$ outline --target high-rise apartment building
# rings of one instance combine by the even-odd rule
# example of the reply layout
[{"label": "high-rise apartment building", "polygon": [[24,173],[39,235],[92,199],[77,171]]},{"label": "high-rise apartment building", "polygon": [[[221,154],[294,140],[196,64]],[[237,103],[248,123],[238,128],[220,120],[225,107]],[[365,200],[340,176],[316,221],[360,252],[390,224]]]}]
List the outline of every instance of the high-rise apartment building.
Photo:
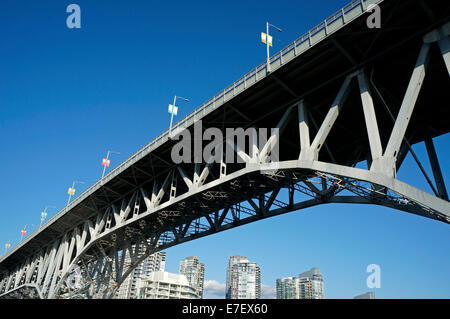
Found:
[{"label": "high-rise apartment building", "polygon": [[227,286],[226,297],[228,299],[257,299],[261,298],[261,277],[260,268],[257,263],[248,261],[247,257],[241,256],[231,256],[227,270],[227,281],[226,288]]},{"label": "high-rise apartment building", "polygon": [[180,262],[179,273],[182,275],[186,276],[189,283],[196,291],[200,298],[203,298],[204,274],[205,267],[203,263],[200,263],[197,256],[189,256],[184,259]]},{"label": "high-rise apartment building", "polygon": [[277,299],[299,299],[299,278],[293,277],[287,277],[285,278],[277,279],[276,283],[276,287]]},{"label": "high-rise apartment building", "polygon": [[290,277],[279,279],[278,278],[276,287],[277,291],[277,299],[324,299],[324,294],[323,277],[321,273],[319,268],[312,268],[312,269],[299,275],[298,277]]},{"label": "high-rise apartment building", "polygon": [[321,273],[319,268],[312,268],[312,269],[299,275],[299,293],[300,299],[324,299],[324,290],[323,277]]},{"label": "high-rise apartment building", "polygon": [[[166,253],[161,251],[159,251],[149,256],[140,263],[130,274],[123,282],[120,286],[116,294],[116,298],[121,299],[136,299],[138,295],[137,294],[137,288],[139,280],[144,280],[150,276],[153,272],[160,271],[164,271],[165,267]],[[128,253],[124,251],[121,253],[126,253],[124,263],[126,267],[131,264],[131,259]],[[145,250],[145,246],[141,249]],[[143,251],[139,253],[145,253]]]},{"label": "high-rise apartment building", "polygon": [[229,259],[226,275],[226,299],[231,299],[231,295],[232,277],[232,269],[233,265],[239,263],[244,262],[248,262],[248,258],[244,256],[240,256],[236,255],[235,256],[231,256]]},{"label": "high-rise apartment building", "polygon": [[158,272],[153,272],[144,280],[140,280],[137,285],[137,294],[139,299],[199,299],[200,297],[197,293],[196,289],[190,285],[185,275],[175,274],[162,271],[156,271]]}]

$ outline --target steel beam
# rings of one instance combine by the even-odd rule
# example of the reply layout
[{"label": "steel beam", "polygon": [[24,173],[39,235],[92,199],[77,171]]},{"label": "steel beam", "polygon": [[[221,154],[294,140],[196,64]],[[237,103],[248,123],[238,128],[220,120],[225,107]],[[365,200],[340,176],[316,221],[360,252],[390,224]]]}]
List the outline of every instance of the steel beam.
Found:
[{"label": "steel beam", "polygon": [[443,177],[439,162],[434,145],[433,140],[429,134],[425,140],[425,143],[430,162],[434,177],[439,197],[448,201],[449,200],[448,195]]}]

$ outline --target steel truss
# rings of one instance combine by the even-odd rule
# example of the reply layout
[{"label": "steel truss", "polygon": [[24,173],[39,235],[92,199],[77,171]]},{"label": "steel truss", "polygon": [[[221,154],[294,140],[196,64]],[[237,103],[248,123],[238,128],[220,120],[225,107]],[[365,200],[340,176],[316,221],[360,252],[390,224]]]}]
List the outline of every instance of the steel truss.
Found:
[{"label": "steel truss", "polygon": [[[307,103],[303,98],[287,107],[277,126],[280,133],[297,112],[299,137],[298,144],[300,151],[297,159],[273,161],[270,156],[276,145],[284,138],[283,133],[271,136],[261,149],[254,140],[248,152],[237,148],[233,141],[226,141],[243,161],[242,165],[228,165],[225,161],[197,164],[189,171],[181,165],[175,165],[165,172],[165,179],[148,179],[153,185],[151,192],[146,185],[137,186],[134,191],[123,196],[119,202],[108,203],[107,208],[96,211],[96,215],[75,226],[59,239],[29,258],[14,271],[4,276],[0,283],[0,296],[4,298],[36,297],[45,298],[113,298],[121,284],[139,263],[153,253],[178,244],[266,218],[326,203],[352,203],[381,205],[445,222],[450,224],[450,206],[447,193],[431,137],[426,142],[436,186],[432,195],[397,179],[396,174],[408,149],[405,133],[424,79],[430,56],[430,46],[437,44],[440,48],[445,66],[450,74],[450,45],[447,26],[426,34],[411,76],[386,147],[382,148],[372,93],[381,94],[368,78],[364,69],[348,74],[323,121],[312,139],[309,124],[312,119]],[[350,91],[351,81],[357,81],[370,148],[370,156],[367,169],[354,167],[360,158],[346,165],[319,161],[319,152],[323,146],[331,153],[327,145],[327,138]]]}]

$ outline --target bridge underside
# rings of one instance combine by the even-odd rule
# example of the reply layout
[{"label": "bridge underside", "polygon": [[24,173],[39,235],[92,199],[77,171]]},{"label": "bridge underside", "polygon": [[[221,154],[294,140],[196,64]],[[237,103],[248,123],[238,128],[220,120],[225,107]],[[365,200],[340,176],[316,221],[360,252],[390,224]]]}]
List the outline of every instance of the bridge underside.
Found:
[{"label": "bridge underside", "polygon": [[3,299],[42,299],[42,295],[41,295],[38,287],[34,285],[26,284],[25,284],[11,290],[6,294],[4,294],[0,297]]},{"label": "bridge underside", "polygon": [[[1,263],[0,297],[18,296],[21,285],[35,285],[43,298],[110,298],[133,269],[151,253],[191,240],[269,217],[321,204],[340,203],[376,204],[450,223],[450,205],[433,138],[448,133],[450,127],[449,88],[450,54],[449,25],[450,5],[444,1],[436,2],[392,0],[381,2],[382,15],[382,29],[367,29],[365,15],[349,24],[230,100],[220,108],[202,118],[202,133],[208,128],[219,128],[224,132],[226,128],[277,128],[279,133],[269,137],[266,143],[250,137],[245,148],[239,149],[235,138],[222,140],[215,149],[214,156],[224,150],[217,163],[173,163],[171,152],[178,141],[174,138],[134,164],[34,237],[30,242]],[[398,179],[397,174],[407,154],[412,154],[432,193],[427,192]],[[411,146],[421,142],[425,143],[433,172],[428,174]],[[233,154],[234,163],[225,160],[229,151]],[[193,125],[188,131],[195,136]]]}]

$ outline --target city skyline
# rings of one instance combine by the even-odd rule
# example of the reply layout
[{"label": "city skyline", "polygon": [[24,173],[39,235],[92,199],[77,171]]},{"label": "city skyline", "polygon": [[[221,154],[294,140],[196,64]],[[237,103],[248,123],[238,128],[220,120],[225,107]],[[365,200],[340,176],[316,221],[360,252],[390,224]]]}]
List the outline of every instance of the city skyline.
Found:
[{"label": "city skyline", "polygon": [[[192,288],[192,292],[185,291],[185,296],[181,299],[195,299],[193,293],[201,299],[203,298],[204,275],[205,264],[199,262],[199,256],[188,256],[179,261],[179,273],[173,273],[165,271],[166,251],[161,251],[149,256],[127,279],[117,293],[116,298],[123,299],[148,298],[154,298],[159,295],[160,298],[165,297],[157,292],[157,285],[154,287],[147,282],[157,282],[161,281],[174,284]],[[265,291],[261,294],[260,278],[263,276],[257,262],[250,262],[247,256],[237,255],[229,256],[227,265],[224,269],[232,282],[234,266],[241,266],[245,264],[252,266],[256,265],[258,272],[258,278],[259,293],[254,298],[247,295],[244,299],[325,299],[323,275],[318,267],[314,267],[295,276],[281,277],[277,279],[274,287],[265,286]],[[230,281],[230,291],[226,288],[226,284],[221,285],[222,291],[217,286],[211,287],[212,282],[220,283],[214,279],[210,279],[207,298],[222,299],[227,299],[227,294],[230,293],[229,299],[239,299],[237,292],[231,292],[233,286]],[[353,297],[353,299],[375,299],[376,291],[369,291]],[[151,288],[152,293],[144,291],[140,293],[140,289],[146,285]],[[129,260],[128,256],[125,261]]]},{"label": "city skyline", "polygon": [[[264,60],[266,52],[258,37],[268,19],[283,28],[283,32],[275,36],[272,51],[276,52],[350,1],[339,0],[316,3],[281,3],[280,7],[293,6],[293,10],[261,9],[271,3],[255,4],[232,2],[224,8],[216,3],[193,3],[192,8],[181,2],[180,12],[171,17],[171,7],[163,2],[153,7],[142,2],[132,7],[121,1],[110,7],[108,1],[79,2],[85,15],[82,29],[77,32],[65,27],[65,7],[54,1],[24,7],[10,3],[0,5],[0,30],[5,46],[0,55],[0,61],[5,61],[0,79],[0,136],[2,164],[0,174],[8,182],[0,185],[0,192],[3,205],[0,239],[2,256],[8,242],[12,249],[20,240],[20,231],[25,225],[29,234],[39,226],[40,213],[49,205],[47,220],[67,204],[67,190],[75,179],[86,183],[76,185],[75,198],[102,176],[101,160],[111,148],[121,153],[112,157],[108,172],[169,126],[167,107],[175,94],[189,96],[190,102],[179,106],[178,120]],[[261,296],[274,297],[276,278],[298,275],[301,270],[319,267],[326,278],[326,298],[349,298],[366,293],[367,265],[380,264],[382,287],[375,290],[377,298],[448,298],[450,294],[450,257],[445,254],[450,237],[447,225],[418,216],[379,206],[328,204],[259,221],[167,249],[166,272],[178,273],[180,260],[188,256],[197,256],[205,265],[204,299],[214,297],[226,284],[225,265],[229,256],[242,254],[257,262],[261,269]],[[430,189],[409,153],[398,175],[400,179],[413,182],[431,193]],[[443,161],[441,165],[445,179],[449,177],[450,136],[440,136],[435,139],[436,149]],[[412,146],[427,171],[431,172],[424,145],[420,143]],[[230,35],[231,43],[218,40],[224,32]],[[211,57],[213,52],[217,54],[218,64]],[[220,10],[224,16],[211,17]],[[240,12],[235,12],[234,6],[240,6]],[[13,17],[24,17],[20,22]],[[180,46],[173,50],[174,42]]]},{"label": "city skyline", "polygon": [[[301,272],[298,276],[282,277],[281,274],[273,285],[260,285],[260,293],[259,298],[266,299],[322,299],[326,298],[324,292],[324,279],[319,267],[312,267],[311,269]],[[165,268],[160,268],[155,272],[159,271],[168,273],[170,276],[175,275],[184,275],[192,288],[198,292],[198,288],[190,281],[199,282],[197,270],[201,274],[201,278],[204,279],[204,273],[206,266],[204,263],[199,263],[199,256],[188,256],[178,261],[179,269],[178,273],[167,272]],[[305,285],[304,278],[310,281],[321,280],[320,288],[316,288],[313,282],[313,290],[305,293],[303,286],[302,291],[297,291],[297,297],[292,297],[288,298],[284,297],[280,298],[277,297],[278,281],[282,281],[288,279],[297,280],[297,284]],[[227,291],[227,282],[221,283],[216,278],[207,280],[206,294],[206,298],[223,299],[227,299],[227,294],[232,292]],[[226,265],[224,265],[224,269],[227,279],[229,275],[231,281],[233,265],[244,264],[254,264],[258,268],[259,278],[263,277],[263,273],[255,261],[249,261],[248,256],[237,255],[233,255],[228,257]],[[374,290],[354,296],[354,299],[374,299],[376,294]],[[199,297],[203,299],[203,286],[204,280],[202,280],[201,293],[198,293]],[[164,250],[163,254],[164,258],[164,266],[167,256]],[[188,277],[190,273],[192,279]],[[308,293],[313,293],[309,297]],[[351,298],[349,297],[339,297],[342,298]],[[158,278],[163,275],[157,275]]]},{"label": "city skyline", "polygon": [[[261,288],[261,270],[257,263],[249,260],[247,256],[235,255],[229,256],[227,264],[224,268],[228,279],[220,297],[220,290],[214,292],[219,293],[215,298],[222,299],[324,299],[323,278],[319,268],[315,267],[300,274],[296,277],[286,277],[278,279],[275,286],[276,291],[271,291],[267,285],[263,295]],[[159,297],[163,299],[165,295],[158,292],[158,282],[171,283],[181,287],[192,288],[192,292],[185,291],[183,299],[194,298],[194,293],[199,299],[203,298],[205,264],[199,262],[199,256],[188,256],[179,261],[179,273],[173,273],[165,271],[165,266],[167,255],[165,251],[158,251],[145,259],[127,278],[116,293],[116,298],[120,299],[153,298]],[[293,296],[287,297],[283,291],[283,296],[279,296],[279,281],[294,280],[298,290],[290,292]],[[355,299],[374,298],[375,292],[369,292],[356,296]],[[247,280],[256,283],[256,290],[252,292],[247,292],[248,286]],[[256,277],[248,279],[248,269],[252,272],[257,272]],[[245,272],[244,277],[245,283],[238,283],[242,276],[241,272]],[[125,265],[129,264],[130,258],[126,254],[125,259]],[[316,279],[320,281],[320,288],[315,283]],[[247,287],[239,293],[242,285]],[[230,286],[227,290],[228,280]],[[145,288],[143,292],[139,290]]]}]

